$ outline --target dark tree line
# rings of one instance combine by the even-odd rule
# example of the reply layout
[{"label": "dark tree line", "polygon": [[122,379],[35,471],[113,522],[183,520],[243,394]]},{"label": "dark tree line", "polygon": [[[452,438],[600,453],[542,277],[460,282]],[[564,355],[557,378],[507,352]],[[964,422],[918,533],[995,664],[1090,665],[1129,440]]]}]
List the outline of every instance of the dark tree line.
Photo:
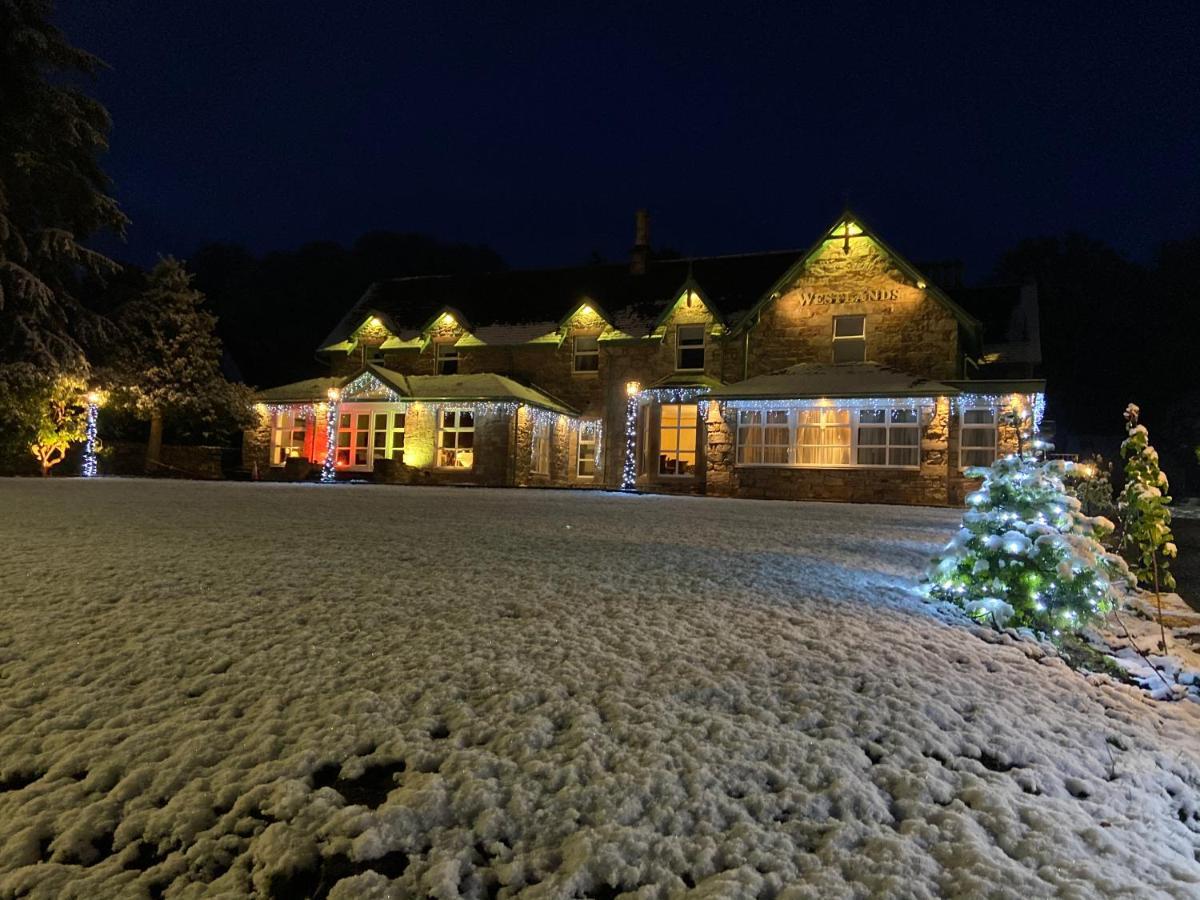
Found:
[{"label": "dark tree line", "polygon": [[211,310],[218,316],[218,333],[246,383],[264,387],[310,377],[321,368],[313,356],[316,346],[373,281],[410,275],[476,273],[503,269],[503,260],[488,247],[445,243],[424,235],[376,232],[363,235],[349,249],[333,242],[311,242],[294,251],[272,252],[258,258],[239,245],[220,243],[204,244],[188,262],[196,277],[196,285],[208,298]]},{"label": "dark tree line", "polygon": [[1111,458],[1123,434],[1121,414],[1127,403],[1136,402],[1157,434],[1156,444],[1176,490],[1199,491],[1200,483],[1194,450],[1200,443],[1200,277],[1200,235],[1162,242],[1148,265],[1131,261],[1104,243],[1080,234],[1026,239],[1002,256],[995,270],[997,279],[1010,280],[1032,275],[1038,283],[1041,317],[1041,337],[1048,398],[1048,414],[1056,420],[1060,435],[1077,442],[1062,449],[1100,450]]}]

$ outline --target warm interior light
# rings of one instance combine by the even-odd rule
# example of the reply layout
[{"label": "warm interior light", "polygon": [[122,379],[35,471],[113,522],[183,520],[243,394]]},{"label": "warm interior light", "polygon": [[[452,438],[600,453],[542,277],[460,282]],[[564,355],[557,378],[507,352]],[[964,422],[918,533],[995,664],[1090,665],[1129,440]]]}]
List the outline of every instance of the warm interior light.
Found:
[{"label": "warm interior light", "polygon": [[628,396],[633,396],[640,392],[640,383],[636,381],[629,381],[626,385],[626,391]]}]

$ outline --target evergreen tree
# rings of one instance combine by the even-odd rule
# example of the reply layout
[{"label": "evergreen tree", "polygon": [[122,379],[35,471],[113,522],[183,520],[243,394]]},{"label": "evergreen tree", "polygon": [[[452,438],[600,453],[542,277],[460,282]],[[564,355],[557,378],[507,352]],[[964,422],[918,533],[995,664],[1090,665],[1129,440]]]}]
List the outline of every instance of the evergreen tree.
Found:
[{"label": "evergreen tree", "polygon": [[1096,615],[1107,612],[1115,602],[1111,579],[1128,577],[1124,561],[1106,552],[1099,542],[1114,528],[1107,519],[1083,516],[1079,500],[1069,495],[1062,481],[1068,467],[1061,461],[1039,461],[1030,456],[1012,455],[997,460],[990,468],[969,469],[968,476],[984,478],[981,488],[968,496],[962,527],[929,569],[929,596],[961,605],[975,619],[1002,625],[1028,626],[1051,632],[1077,628]]},{"label": "evergreen tree", "polygon": [[51,0],[6,0],[0,3],[0,363],[29,362],[48,369],[83,370],[87,367],[85,346],[104,335],[104,321],[78,302],[76,282],[81,273],[111,271],[112,261],[82,245],[88,235],[106,228],[122,233],[126,220],[108,193],[110,184],[96,159],[106,148],[111,121],[103,106],[70,84],[73,77],[92,74],[102,65],[95,57],[70,45],[58,29],[49,24],[52,12]]},{"label": "evergreen tree", "polygon": [[150,438],[147,451],[147,470],[154,471],[160,459],[165,417],[169,414],[189,417],[193,421],[211,423],[228,416],[244,424],[249,413],[249,397],[245,387],[229,383],[221,374],[221,344],[215,332],[217,318],[203,308],[204,295],[191,285],[191,277],[180,262],[170,257],[161,260],[150,274],[144,292],[120,310],[119,321],[124,337],[115,372],[119,396],[141,417],[150,421]]},{"label": "evergreen tree", "polygon": [[1153,588],[1158,605],[1162,646],[1164,653],[1166,648],[1165,628],[1161,621],[1161,589],[1174,590],[1175,580],[1169,569],[1169,559],[1176,556],[1176,547],[1170,527],[1171,517],[1168,479],[1160,469],[1158,454],[1149,443],[1147,429],[1138,422],[1140,411],[1138,406],[1129,403],[1124,414],[1128,438],[1121,444],[1121,454],[1125,462],[1125,482],[1118,504],[1122,525],[1121,545],[1130,559],[1132,572],[1140,582]]}]

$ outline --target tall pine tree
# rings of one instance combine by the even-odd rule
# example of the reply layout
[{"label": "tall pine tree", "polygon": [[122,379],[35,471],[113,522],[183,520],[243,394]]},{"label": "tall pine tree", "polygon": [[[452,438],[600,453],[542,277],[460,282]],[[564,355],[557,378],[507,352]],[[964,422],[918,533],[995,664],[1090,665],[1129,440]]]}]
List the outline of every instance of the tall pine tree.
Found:
[{"label": "tall pine tree", "polygon": [[87,368],[86,346],[103,336],[104,320],[87,310],[77,299],[77,280],[83,272],[101,273],[113,269],[112,261],[82,245],[89,235],[106,228],[122,234],[126,220],[109,192],[110,184],[97,159],[106,148],[111,121],[104,107],[72,84],[72,79],[94,74],[102,65],[94,56],[70,45],[61,32],[49,23],[54,8],[50,0],[5,0],[0,3],[0,364],[27,362],[49,370],[81,371]]},{"label": "tall pine tree", "polygon": [[221,343],[215,332],[217,319],[203,308],[204,295],[191,285],[191,276],[180,262],[169,257],[161,260],[149,275],[146,288],[139,297],[121,309],[118,319],[124,337],[114,373],[119,393],[137,414],[150,421],[150,437],[147,452],[147,470],[152,473],[159,466],[165,418],[169,415],[186,416],[193,422],[211,423],[227,417],[244,424],[250,406],[246,388],[228,382],[221,373]]}]

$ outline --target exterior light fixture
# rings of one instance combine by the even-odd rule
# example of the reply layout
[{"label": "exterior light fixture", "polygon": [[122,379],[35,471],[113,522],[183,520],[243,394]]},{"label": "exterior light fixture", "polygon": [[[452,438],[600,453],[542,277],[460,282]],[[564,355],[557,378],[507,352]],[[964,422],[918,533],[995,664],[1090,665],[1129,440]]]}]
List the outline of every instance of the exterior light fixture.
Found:
[{"label": "exterior light fixture", "polygon": [[918,280],[917,285],[918,289],[924,290],[927,286],[926,282],[922,280]]},{"label": "exterior light fixture", "polygon": [[625,384],[627,396],[632,397],[639,393],[641,387],[639,382],[635,381],[630,381]]},{"label": "exterior light fixture", "polygon": [[327,392],[327,397],[330,403],[336,403],[341,395],[337,387],[330,387]]}]

